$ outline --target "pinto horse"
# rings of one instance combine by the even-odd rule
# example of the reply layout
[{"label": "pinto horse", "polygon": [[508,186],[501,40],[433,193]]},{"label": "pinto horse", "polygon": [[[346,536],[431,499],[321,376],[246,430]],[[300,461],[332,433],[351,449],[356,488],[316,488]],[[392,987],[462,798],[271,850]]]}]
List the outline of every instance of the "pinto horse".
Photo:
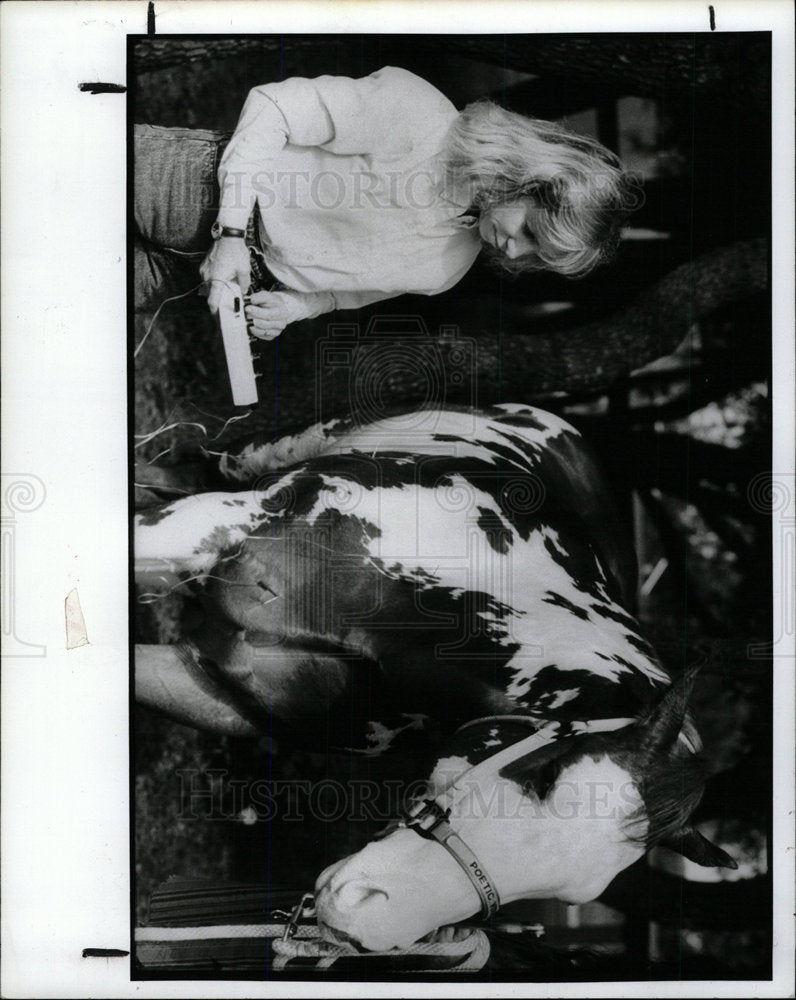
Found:
[{"label": "pinto horse", "polygon": [[187,723],[221,732],[255,735],[272,725],[366,753],[379,753],[403,733],[433,719],[447,741],[426,777],[426,790],[380,838],[325,870],[316,881],[317,912],[327,939],[374,951],[407,946],[433,930],[521,898],[595,899],[615,876],[655,844],[665,844],[704,866],[735,866],[731,859],[687,824],[704,786],[700,740],[686,710],[693,672],[672,683],[632,616],[635,562],[600,471],[578,432],[561,418],[527,405],[503,405],[484,410],[421,410],[363,425],[337,420],[270,444],[253,441],[220,461],[223,489],[189,496],[147,509],[136,518],[136,574],[149,585],[190,587],[201,596],[207,613],[205,627],[177,646],[141,646],[136,653],[137,697]]}]

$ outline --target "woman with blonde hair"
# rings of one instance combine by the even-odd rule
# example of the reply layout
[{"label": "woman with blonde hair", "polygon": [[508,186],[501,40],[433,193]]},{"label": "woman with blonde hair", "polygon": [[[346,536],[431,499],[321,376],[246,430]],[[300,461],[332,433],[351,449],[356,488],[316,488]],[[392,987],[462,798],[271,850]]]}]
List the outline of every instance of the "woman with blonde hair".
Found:
[{"label": "woman with blonde hair", "polygon": [[[485,100],[470,105],[460,113],[437,89],[408,70],[386,67],[362,79],[333,76],[290,79],[251,90],[229,143],[217,134],[142,126],[136,128],[136,218],[141,267],[137,269],[137,287],[158,285],[169,269],[169,255],[190,256],[214,240],[201,265],[211,311],[217,311],[222,289],[234,281],[248,295],[247,316],[252,334],[270,340],[291,323],[338,309],[356,308],[405,293],[433,295],[454,287],[482,251],[510,273],[547,269],[578,278],[612,256],[624,218],[635,203],[635,189],[615,156],[594,140],[573,134],[560,125],[518,115]],[[217,214],[211,191],[216,167],[220,192]]]}]

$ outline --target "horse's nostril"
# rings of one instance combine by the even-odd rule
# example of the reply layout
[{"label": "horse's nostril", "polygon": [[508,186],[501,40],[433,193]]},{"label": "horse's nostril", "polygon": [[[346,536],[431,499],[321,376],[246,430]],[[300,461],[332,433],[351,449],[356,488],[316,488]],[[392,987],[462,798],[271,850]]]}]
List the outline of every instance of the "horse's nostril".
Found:
[{"label": "horse's nostril", "polygon": [[321,935],[323,939],[330,943],[344,946],[360,953],[366,953],[367,949],[355,938],[340,929],[327,925],[321,925]]}]

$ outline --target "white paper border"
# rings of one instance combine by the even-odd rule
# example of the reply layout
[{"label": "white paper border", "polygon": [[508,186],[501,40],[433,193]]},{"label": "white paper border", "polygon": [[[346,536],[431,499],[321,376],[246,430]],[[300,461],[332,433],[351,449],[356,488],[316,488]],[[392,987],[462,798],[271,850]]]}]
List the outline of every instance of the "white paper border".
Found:
[{"label": "white paper border", "polygon": [[[129,948],[127,536],[126,289],[126,98],[120,95],[83,95],[76,86],[86,80],[126,83],[126,34],[146,32],[147,6],[145,2],[5,2],[0,9],[2,152],[3,473],[38,476],[47,492],[39,508],[14,519],[16,636],[47,648],[44,656],[3,660],[3,979],[4,997],[194,997],[368,996],[374,986],[354,983],[130,982],[127,959],[81,959],[83,947]],[[390,2],[185,2],[156,3],[157,34],[276,32],[469,32],[706,31],[709,26],[706,2],[456,2],[449,0]],[[790,570],[778,540],[792,529],[781,518],[793,515],[793,272],[793,10],[789,3],[724,0],[713,5],[718,31],[773,29],[774,146],[774,471],[790,492],[791,508],[775,516],[774,580]],[[463,991],[474,996],[789,996],[793,981],[793,635],[777,643],[775,853],[775,977],[772,983],[474,984]],[[69,651],[64,648],[63,601],[72,587],[78,590],[91,644]],[[450,996],[450,984],[380,985],[383,996]],[[775,635],[788,613],[786,588],[776,607]]]}]

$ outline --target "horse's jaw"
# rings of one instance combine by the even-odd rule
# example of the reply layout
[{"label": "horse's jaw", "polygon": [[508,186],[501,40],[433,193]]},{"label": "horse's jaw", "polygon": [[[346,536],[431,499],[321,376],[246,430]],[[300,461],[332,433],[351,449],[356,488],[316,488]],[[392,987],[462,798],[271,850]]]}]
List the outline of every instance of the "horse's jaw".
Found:
[{"label": "horse's jaw", "polygon": [[[644,839],[647,829],[640,792],[630,773],[606,755],[596,758],[586,757],[563,769],[542,806],[559,821],[554,827],[557,889],[552,896],[566,903],[585,903],[598,897],[617,874],[642,857],[646,850]],[[512,898],[528,898],[526,893]]]},{"label": "horse's jaw", "polygon": [[[468,808],[459,807],[451,822],[487,872],[503,903],[530,898],[556,898],[573,903],[595,899],[618,873],[645,853],[642,845],[628,840],[623,823],[642,803],[629,774],[606,756],[596,761],[587,757],[565,769],[544,802],[522,794],[515,783],[501,779]],[[453,857],[437,841],[429,840],[408,829],[400,829],[327,869],[316,882],[317,917],[329,940],[337,940],[336,931],[372,952],[406,947],[441,926],[462,921],[479,913],[479,896]]]}]

